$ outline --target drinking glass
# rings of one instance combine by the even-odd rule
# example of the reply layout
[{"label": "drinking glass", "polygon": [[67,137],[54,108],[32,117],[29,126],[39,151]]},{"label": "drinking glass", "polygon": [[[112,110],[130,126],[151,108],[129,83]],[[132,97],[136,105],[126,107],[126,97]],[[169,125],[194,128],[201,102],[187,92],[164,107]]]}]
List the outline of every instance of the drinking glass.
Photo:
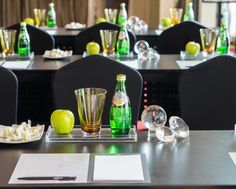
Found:
[{"label": "drinking glass", "polygon": [[171,20],[173,25],[179,24],[181,21],[183,13],[183,9],[179,8],[171,8],[169,9]]},{"label": "drinking glass", "polygon": [[218,30],[214,28],[209,28],[211,29],[200,29],[200,34],[202,46],[203,51],[208,53],[209,54],[215,53],[214,52],[216,47],[216,43],[218,32]]},{"label": "drinking glass", "polygon": [[39,27],[40,26],[45,26],[46,16],[46,9],[37,9],[37,8],[33,10],[34,13],[35,25]]},{"label": "drinking glass", "polygon": [[113,55],[115,51],[116,44],[118,31],[116,30],[100,30],[100,34],[103,50],[103,54],[106,56]]},{"label": "drinking glass", "polygon": [[98,135],[101,127],[101,120],[105,102],[107,90],[100,88],[81,88],[74,90],[77,101],[79,118],[81,126],[82,131],[85,137],[93,135]]},{"label": "drinking glass", "polygon": [[105,8],[104,10],[106,21],[111,23],[116,24],[116,20],[118,11],[117,9],[111,9]]},{"label": "drinking glass", "polygon": [[7,30],[3,29],[5,30],[0,30],[0,38],[2,51],[3,55],[10,55],[14,54],[14,52],[16,36],[17,31],[15,30]]}]

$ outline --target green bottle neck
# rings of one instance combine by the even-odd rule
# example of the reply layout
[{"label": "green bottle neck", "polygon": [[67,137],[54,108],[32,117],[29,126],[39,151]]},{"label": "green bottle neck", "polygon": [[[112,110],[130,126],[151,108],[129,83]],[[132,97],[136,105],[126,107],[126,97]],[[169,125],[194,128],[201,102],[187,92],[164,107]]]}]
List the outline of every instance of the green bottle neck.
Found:
[{"label": "green bottle neck", "polygon": [[121,91],[126,92],[126,90],[125,81],[121,81],[117,80],[116,89],[116,91]]}]

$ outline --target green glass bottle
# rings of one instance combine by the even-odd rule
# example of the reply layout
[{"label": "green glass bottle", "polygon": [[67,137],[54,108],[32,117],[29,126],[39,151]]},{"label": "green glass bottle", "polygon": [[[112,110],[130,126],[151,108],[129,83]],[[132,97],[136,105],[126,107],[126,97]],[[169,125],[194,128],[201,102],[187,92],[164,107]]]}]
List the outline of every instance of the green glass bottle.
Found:
[{"label": "green glass bottle", "polygon": [[118,17],[118,24],[121,28],[123,24],[126,23],[127,23],[128,17],[126,9],[125,5],[126,7],[125,3],[121,3],[120,6]]},{"label": "green glass bottle", "polygon": [[126,88],[125,83],[126,79],[126,75],[122,74],[118,74],[116,77],[117,84],[116,85],[115,93],[112,100],[112,104],[110,110],[110,126],[113,137],[114,136],[126,134],[130,134],[129,133],[131,126],[132,115],[131,111],[131,107],[130,103],[129,98],[126,92]]},{"label": "green glass bottle", "polygon": [[188,2],[190,3],[187,5],[183,20],[186,21],[194,21],[194,17],[193,4],[192,2]]},{"label": "green glass bottle", "polygon": [[128,55],[130,50],[130,41],[128,33],[126,27],[126,23],[123,23],[119,32],[116,46],[118,56],[123,55]]},{"label": "green glass bottle", "polygon": [[57,26],[56,19],[56,13],[54,7],[54,3],[50,3],[49,6],[49,8],[47,16],[47,26],[50,27],[56,27]]},{"label": "green glass bottle", "polygon": [[221,24],[220,33],[217,40],[217,49],[218,55],[228,54],[230,50],[230,40],[228,31],[226,25],[223,23]]},{"label": "green glass bottle", "polygon": [[20,27],[20,32],[18,38],[18,52],[19,56],[29,56],[30,54],[30,40],[29,35],[27,31],[26,24],[26,22],[21,22]]}]

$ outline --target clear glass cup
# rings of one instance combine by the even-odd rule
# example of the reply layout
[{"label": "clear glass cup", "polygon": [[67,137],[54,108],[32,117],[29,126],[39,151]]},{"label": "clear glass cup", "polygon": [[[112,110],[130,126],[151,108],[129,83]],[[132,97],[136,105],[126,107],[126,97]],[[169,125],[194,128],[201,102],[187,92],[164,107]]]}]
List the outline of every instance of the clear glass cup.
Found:
[{"label": "clear glass cup", "polygon": [[2,53],[5,57],[5,55],[10,55],[14,54],[15,44],[16,39],[16,35],[17,31],[15,30],[10,30],[12,29],[8,30],[4,29],[5,30],[0,30],[0,39],[1,43]]},{"label": "clear glass cup", "polygon": [[183,13],[183,9],[181,8],[170,8],[169,11],[172,24],[173,25],[179,24],[181,22]]},{"label": "clear glass cup", "polygon": [[45,21],[46,23],[46,9],[38,9],[36,8],[33,10],[34,14],[35,25],[39,27],[40,26],[44,26],[46,25]]},{"label": "clear glass cup", "polygon": [[116,45],[118,31],[116,30],[100,30],[100,35],[103,49],[103,53],[105,56],[109,56],[114,54]]},{"label": "clear glass cup", "polygon": [[216,48],[216,44],[218,33],[218,29],[214,28],[209,28],[211,29],[200,29],[200,34],[202,46],[202,50],[207,53],[210,54],[214,53]]},{"label": "clear glass cup", "polygon": [[82,131],[85,137],[93,135],[98,135],[101,127],[101,121],[107,92],[105,89],[99,88],[82,88],[74,90],[77,102],[79,118],[81,126]]},{"label": "clear glass cup", "polygon": [[105,8],[104,10],[106,21],[111,23],[116,24],[116,20],[118,11],[117,9],[113,9]]}]

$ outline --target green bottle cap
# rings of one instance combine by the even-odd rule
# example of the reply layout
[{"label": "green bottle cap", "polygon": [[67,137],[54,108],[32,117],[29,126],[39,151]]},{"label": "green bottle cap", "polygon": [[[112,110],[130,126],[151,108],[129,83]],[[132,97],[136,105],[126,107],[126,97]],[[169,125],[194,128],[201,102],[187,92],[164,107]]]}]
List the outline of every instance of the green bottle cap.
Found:
[{"label": "green bottle cap", "polygon": [[126,75],[122,74],[118,74],[116,77],[116,80],[119,81],[125,81],[126,79]]},{"label": "green bottle cap", "polygon": [[49,5],[50,7],[54,7],[54,3],[50,3]]}]

